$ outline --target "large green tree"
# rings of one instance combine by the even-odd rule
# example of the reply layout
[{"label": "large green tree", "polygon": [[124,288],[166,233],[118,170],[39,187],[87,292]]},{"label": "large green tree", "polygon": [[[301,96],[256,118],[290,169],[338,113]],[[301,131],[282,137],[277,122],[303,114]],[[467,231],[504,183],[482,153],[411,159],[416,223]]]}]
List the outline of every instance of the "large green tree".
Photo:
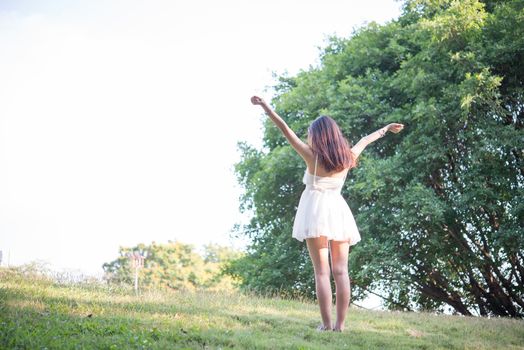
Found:
[{"label": "large green tree", "polygon": [[[524,1],[486,1],[414,0],[405,2],[401,17],[384,25],[371,24],[359,29],[348,39],[332,37],[322,52],[319,65],[296,75],[279,77],[272,102],[278,112],[298,134],[305,137],[308,124],[321,113],[335,118],[352,143],[389,122],[405,123],[404,132],[378,140],[362,153],[359,166],[351,171],[343,191],[360,227],[362,241],[352,247],[349,264],[354,300],[362,299],[368,291],[382,294],[389,308],[441,310],[451,307],[456,313],[521,317],[524,313],[524,166],[523,162],[524,88]],[[314,296],[314,281],[305,245],[291,240],[292,221],[303,185],[301,181],[305,166],[270,121],[265,124],[264,149],[258,150],[244,143],[239,144],[243,159],[235,166],[238,179],[244,188],[241,210],[253,213],[250,223],[238,231],[253,239],[248,254],[230,267],[230,272],[242,278],[244,287],[260,291],[277,291],[308,296]]]}]

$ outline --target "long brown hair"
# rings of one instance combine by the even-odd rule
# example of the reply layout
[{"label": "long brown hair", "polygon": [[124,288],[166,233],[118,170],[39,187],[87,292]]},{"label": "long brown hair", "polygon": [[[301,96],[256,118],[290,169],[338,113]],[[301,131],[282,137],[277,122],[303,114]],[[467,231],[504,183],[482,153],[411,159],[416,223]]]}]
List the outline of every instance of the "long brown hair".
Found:
[{"label": "long brown hair", "polygon": [[325,169],[328,172],[336,171],[337,172],[349,167],[356,167],[356,158],[352,152],[348,140],[345,138],[336,122],[331,117],[323,115],[315,119],[309,127],[308,132],[312,149],[315,155],[318,155],[318,159],[320,163]]}]

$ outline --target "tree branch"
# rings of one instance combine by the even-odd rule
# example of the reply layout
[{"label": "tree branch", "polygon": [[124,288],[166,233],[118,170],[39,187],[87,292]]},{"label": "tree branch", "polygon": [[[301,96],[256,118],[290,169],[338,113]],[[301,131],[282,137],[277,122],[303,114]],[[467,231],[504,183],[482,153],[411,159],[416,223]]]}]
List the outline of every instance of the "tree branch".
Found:
[{"label": "tree branch", "polygon": [[405,305],[399,303],[372,291],[366,288],[359,285],[357,281],[354,282],[362,289],[369,293],[379,297],[393,304],[402,308],[406,309],[406,311],[413,311],[409,306]]}]

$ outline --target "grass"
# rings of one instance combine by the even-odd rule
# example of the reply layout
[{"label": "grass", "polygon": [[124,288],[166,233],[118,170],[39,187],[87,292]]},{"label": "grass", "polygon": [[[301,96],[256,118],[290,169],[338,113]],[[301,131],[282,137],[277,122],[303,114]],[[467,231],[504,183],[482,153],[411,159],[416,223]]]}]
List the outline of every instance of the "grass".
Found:
[{"label": "grass", "polygon": [[478,318],[420,313],[371,311],[350,306],[345,333],[317,332],[315,327],[321,322],[317,304],[302,301],[264,298],[235,293],[187,292],[148,292],[136,297],[130,288],[117,288],[94,283],[59,284],[50,279],[5,268],[0,270],[0,349],[260,349],[524,349],[524,321],[504,318]]}]

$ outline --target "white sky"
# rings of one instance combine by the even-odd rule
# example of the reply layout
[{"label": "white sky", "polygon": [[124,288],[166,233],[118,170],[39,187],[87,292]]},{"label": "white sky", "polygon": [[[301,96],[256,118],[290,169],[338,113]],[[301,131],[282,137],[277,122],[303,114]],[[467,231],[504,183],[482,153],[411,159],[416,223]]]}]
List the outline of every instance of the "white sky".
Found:
[{"label": "white sky", "polygon": [[119,246],[174,240],[200,245],[211,242],[239,247],[244,244],[229,238],[234,224],[245,220],[238,211],[240,190],[233,172],[233,164],[240,159],[235,145],[241,140],[260,146],[262,133],[260,110],[249,104],[250,95],[260,94],[269,100],[271,92],[264,89],[274,83],[271,72],[294,74],[317,63],[319,51],[328,35],[349,36],[354,28],[371,21],[383,23],[399,16],[401,4],[393,0],[247,1],[92,1],[41,1],[1,0],[0,5],[0,248],[3,252],[3,264],[16,265],[36,260],[48,262],[51,268],[75,270],[100,275],[102,263],[116,259]]}]

